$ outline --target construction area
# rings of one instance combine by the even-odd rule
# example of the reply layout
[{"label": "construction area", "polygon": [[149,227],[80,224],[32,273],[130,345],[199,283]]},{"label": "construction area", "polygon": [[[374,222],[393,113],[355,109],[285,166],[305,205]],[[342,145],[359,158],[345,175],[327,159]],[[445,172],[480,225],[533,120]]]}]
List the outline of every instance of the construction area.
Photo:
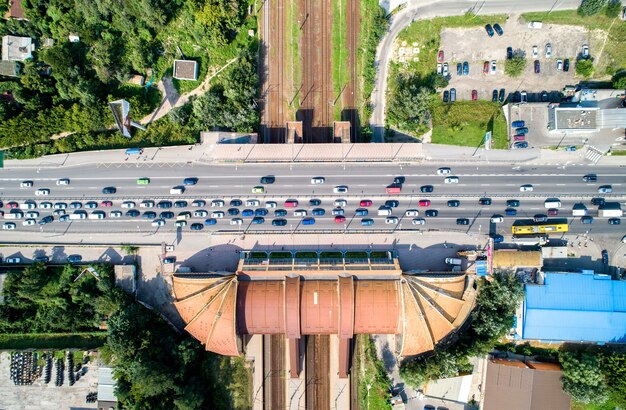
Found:
[{"label": "construction area", "polygon": [[317,1],[300,0],[293,2],[282,0],[267,0],[260,9],[259,30],[261,47],[259,71],[261,87],[261,123],[258,142],[275,144],[344,143],[357,142],[359,126],[358,103],[357,56],[360,10],[359,0]]}]

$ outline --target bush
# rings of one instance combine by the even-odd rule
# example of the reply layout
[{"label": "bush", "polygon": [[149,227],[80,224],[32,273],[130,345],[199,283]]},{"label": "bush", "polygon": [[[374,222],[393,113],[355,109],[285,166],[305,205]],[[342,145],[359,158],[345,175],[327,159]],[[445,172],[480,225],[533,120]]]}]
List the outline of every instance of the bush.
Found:
[{"label": "bush", "polygon": [[604,381],[600,368],[600,362],[597,355],[589,352],[573,351],[565,351],[560,353],[559,357],[563,370],[562,382],[563,386],[563,390],[571,396],[575,400],[582,403],[595,403],[600,404],[606,402],[608,395],[608,389]]},{"label": "bush", "polygon": [[618,0],[610,0],[607,5],[605,9],[605,13],[607,17],[611,18],[615,18],[618,17],[622,9],[622,5],[620,1]]},{"label": "bush", "polygon": [[626,76],[622,76],[624,77],[618,78],[617,77],[613,79],[613,88],[616,89],[626,89]]},{"label": "bush", "polygon": [[520,56],[514,56],[513,58],[505,61],[505,74],[513,78],[519,77],[523,72],[526,66],[527,61],[524,57]]},{"label": "bush", "polygon": [[606,0],[582,0],[581,4],[578,9],[578,13],[582,16],[590,16],[599,13],[606,4]]},{"label": "bush", "polygon": [[579,60],[576,64],[576,74],[581,76],[585,78],[589,78],[593,75],[594,69],[593,62],[590,60]]}]

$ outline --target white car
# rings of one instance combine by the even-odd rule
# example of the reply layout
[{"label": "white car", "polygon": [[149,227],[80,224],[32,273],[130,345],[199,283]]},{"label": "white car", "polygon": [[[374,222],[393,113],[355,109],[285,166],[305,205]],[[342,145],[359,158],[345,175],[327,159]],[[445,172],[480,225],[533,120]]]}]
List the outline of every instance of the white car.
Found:
[{"label": "white car", "polygon": [[212,218],[223,218],[225,214],[221,211],[215,211],[217,212],[212,212],[211,215]]},{"label": "white car", "polygon": [[386,216],[385,223],[388,224],[397,224],[398,222],[398,218],[394,216],[388,216],[387,218]]},{"label": "white car", "polygon": [[126,201],[121,204],[121,206],[122,208],[129,209],[135,208],[136,205],[135,202],[131,201]]},{"label": "white car", "polygon": [[155,219],[157,220],[153,220],[151,224],[154,227],[159,227],[165,225],[165,220],[161,219]]},{"label": "white car", "polygon": [[37,196],[47,196],[50,194],[50,190],[46,188],[41,188],[37,190],[36,189],[35,194]]},{"label": "white car", "polygon": [[449,68],[448,63],[444,63],[442,69],[442,74],[445,78],[446,77],[449,75]]},{"label": "white car", "polygon": [[222,200],[213,200],[211,203],[211,207],[223,207],[224,205],[224,201]]},{"label": "white car", "polygon": [[241,218],[234,218],[230,220],[230,225],[242,225],[243,221]]},{"label": "white car", "polygon": [[37,207],[36,203],[31,201],[32,202],[24,202],[24,203],[20,205],[20,209],[27,210],[34,209]]},{"label": "white car", "polygon": [[269,201],[265,203],[265,208],[275,208],[277,207],[277,203],[274,201]]},{"label": "white car", "polygon": [[196,217],[206,217],[208,216],[208,212],[204,210],[196,210],[193,212],[193,216]]},{"label": "white car", "polygon": [[179,220],[175,222],[175,225],[178,227],[185,227],[187,225],[187,221],[185,220]]},{"label": "white car", "polygon": [[70,183],[70,179],[66,178],[64,178],[56,181],[56,185],[69,185]]},{"label": "white car", "polygon": [[521,91],[520,95],[521,101],[522,104],[526,104],[528,101],[528,95],[526,91]]},{"label": "white car", "polygon": [[490,69],[490,74],[496,74],[497,67],[497,63],[496,60],[492,60],[491,62]]},{"label": "white car", "polygon": [[325,182],[325,178],[323,177],[315,177],[311,179],[311,184],[313,185],[324,184]]},{"label": "white car", "polygon": [[415,225],[424,225],[425,223],[425,219],[421,218],[415,218],[412,220],[412,224]]},{"label": "white car", "polygon": [[345,214],[345,210],[341,208],[334,208],[331,212],[332,215],[335,216],[343,216]]},{"label": "white car", "polygon": [[294,212],[294,216],[298,217],[302,217],[307,216],[307,211],[305,210],[295,210]]},{"label": "white car", "polygon": [[545,55],[546,53],[546,58],[550,58],[552,54],[552,52],[551,43],[547,43],[546,46]]},{"label": "white car", "polygon": [[419,215],[419,211],[415,209],[407,209],[405,215],[408,217],[414,216],[418,216]]},{"label": "white car", "polygon": [[335,186],[333,190],[334,193],[347,193],[348,191],[348,187],[344,185],[338,185],[340,186]]},{"label": "white car", "polygon": [[534,45],[532,48],[532,54],[533,58],[537,58],[538,56],[538,46]]},{"label": "white car", "polygon": [[337,207],[343,207],[347,206],[347,201],[343,199],[338,199],[334,201],[334,206]]},{"label": "white car", "polygon": [[505,220],[504,219],[501,215],[494,215],[490,218],[490,222],[493,223],[501,223]]},{"label": "white car", "polygon": [[563,67],[563,61],[560,59],[558,59],[556,64],[556,68],[558,71],[562,71]]},{"label": "white car", "polygon": [[33,185],[33,181],[23,181],[20,183],[20,187],[23,188],[32,187]]},{"label": "white car", "polygon": [[442,167],[444,168],[439,168],[437,171],[437,175],[447,175],[451,173],[451,169],[446,167]]},{"label": "white car", "polygon": [[586,44],[584,44],[582,50],[582,57],[586,59],[590,58],[589,57],[589,46]]},{"label": "white car", "polygon": [[122,212],[118,210],[115,210],[110,212],[110,217],[117,218],[121,217],[122,216]]},{"label": "white car", "polygon": [[39,212],[35,211],[28,211],[30,212],[26,212],[25,216],[28,218],[35,218],[35,219],[39,217]]},{"label": "white car", "polygon": [[453,177],[447,177],[444,179],[444,183],[447,184],[458,184],[459,180],[459,178],[455,176],[451,176]]},{"label": "white car", "polygon": [[150,200],[145,200],[141,202],[140,205],[141,208],[153,208],[155,205],[154,201]]},{"label": "white car", "polygon": [[443,67],[442,63],[437,63],[436,71],[438,75],[441,75],[442,73],[442,67]]},{"label": "white car", "polygon": [[530,184],[520,185],[520,191],[523,192],[529,192],[534,190],[533,185]]},{"label": "white car", "polygon": [[260,202],[258,200],[254,199],[248,199],[250,200],[246,200],[245,205],[248,206],[259,206]]},{"label": "white car", "polygon": [[26,226],[35,225],[36,223],[35,219],[27,219],[22,222],[22,225]]},{"label": "white car", "polygon": [[38,205],[39,209],[52,209],[53,206],[52,203],[48,202],[43,202]]},{"label": "white car", "polygon": [[16,224],[12,222],[5,222],[2,227],[3,230],[15,230],[16,226]]}]

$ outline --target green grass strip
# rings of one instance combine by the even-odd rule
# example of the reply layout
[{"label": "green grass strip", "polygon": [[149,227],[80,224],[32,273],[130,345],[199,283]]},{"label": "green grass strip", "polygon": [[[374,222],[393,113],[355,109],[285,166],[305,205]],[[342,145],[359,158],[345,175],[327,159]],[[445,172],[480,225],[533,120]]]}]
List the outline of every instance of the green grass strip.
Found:
[{"label": "green grass strip", "polygon": [[62,334],[58,333],[48,334],[0,334],[0,349],[3,350],[44,349],[62,349],[75,348],[90,349],[103,346],[106,342],[107,332],[87,332],[85,333],[72,333]]}]

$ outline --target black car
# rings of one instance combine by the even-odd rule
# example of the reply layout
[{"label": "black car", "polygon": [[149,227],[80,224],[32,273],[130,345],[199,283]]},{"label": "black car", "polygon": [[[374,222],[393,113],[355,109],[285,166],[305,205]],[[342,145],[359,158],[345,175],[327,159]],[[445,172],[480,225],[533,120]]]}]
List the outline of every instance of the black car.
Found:
[{"label": "black car", "polygon": [[44,225],[53,222],[54,218],[51,216],[45,216],[47,217],[43,217],[38,223],[40,225]]},{"label": "black car", "polygon": [[321,205],[321,200],[319,199],[310,199],[309,201],[309,205],[312,206],[317,206]]},{"label": "black car", "polygon": [[548,102],[549,100],[549,93],[548,95],[547,91],[542,91],[541,94],[540,99],[541,97],[541,102]]},{"label": "black car", "polygon": [[196,185],[198,181],[198,178],[194,177],[188,177],[183,180],[183,184],[186,185]]},{"label": "black car", "polygon": [[436,210],[432,210],[426,210],[425,212],[425,216],[430,217],[437,217],[438,215],[438,211]]},{"label": "black car", "polygon": [[504,239],[503,235],[497,234],[492,236],[494,244],[495,243],[501,243],[505,240]]},{"label": "black car", "polygon": [[528,148],[528,142],[524,141],[519,141],[514,143],[514,148],[517,149],[521,149]]},{"label": "black car", "polygon": [[485,25],[485,29],[489,37],[493,37],[494,35],[494,31],[491,25],[490,24],[486,24],[488,25]]},{"label": "black car", "polygon": [[392,208],[398,207],[399,205],[399,201],[395,200],[389,200],[385,201],[385,206]]},{"label": "black car", "polygon": [[272,225],[275,226],[286,226],[287,224],[287,220],[285,219],[279,218],[281,219],[275,219],[272,221]]},{"label": "black car", "polygon": [[535,60],[534,63],[534,72],[537,74],[541,73],[540,72],[540,64],[539,60]]},{"label": "black car", "polygon": [[425,185],[420,187],[420,191],[423,193],[428,193],[433,192],[434,189],[432,185]]},{"label": "black car", "polygon": [[162,219],[171,219],[175,216],[173,212],[168,211],[164,211],[159,214],[159,218]]},{"label": "black car", "polygon": [[608,219],[608,224],[613,225],[620,225],[621,223],[621,222],[620,218],[612,218]]},{"label": "black car", "polygon": [[583,182],[596,182],[597,180],[597,175],[595,174],[588,174],[582,177]]},{"label": "black car", "polygon": [[568,71],[569,71],[570,64],[570,60],[569,59],[565,59],[564,62],[563,67],[563,71],[567,72]]},{"label": "black car", "polygon": [[168,209],[172,207],[172,202],[170,201],[161,201],[156,204],[156,206],[157,208]]},{"label": "black car", "polygon": [[448,103],[449,101],[449,91],[447,90],[446,89],[443,93],[443,101],[444,103]]},{"label": "black car", "polygon": [[536,223],[548,222],[548,216],[544,214],[536,214],[535,216],[534,214],[533,221]]},{"label": "black car", "polygon": [[496,89],[494,89],[492,95],[492,102],[497,102],[498,98],[498,90]]},{"label": "black car", "polygon": [[279,217],[283,217],[287,216],[287,211],[283,209],[276,209],[274,212],[274,216]]},{"label": "black car", "polygon": [[242,205],[242,201],[238,199],[234,199],[230,201],[230,206],[237,207]]},{"label": "black car", "polygon": [[447,206],[450,207],[459,207],[460,205],[460,201],[458,200],[450,200],[447,202]]},{"label": "black car", "polygon": [[275,176],[271,176],[271,175],[269,176],[265,176],[260,179],[260,183],[263,184],[273,184],[275,181]]},{"label": "black car", "polygon": [[130,217],[137,217],[141,214],[140,213],[138,210],[132,209],[125,213],[125,216]]},{"label": "black car", "polygon": [[227,212],[229,215],[234,216],[239,214],[240,213],[239,209],[235,208],[229,208]]},{"label": "black car", "polygon": [[37,263],[48,263],[49,261],[49,257],[45,256],[41,256],[39,257],[35,257],[33,261]]},{"label": "black car", "polygon": [[500,103],[503,103],[505,100],[505,89],[503,88],[501,88],[499,92],[499,96],[498,99]]},{"label": "black car", "polygon": [[494,31],[500,36],[504,35],[503,34],[503,31],[500,25],[496,23],[493,26]]},{"label": "black car", "polygon": [[146,211],[142,216],[142,218],[147,219],[155,219],[156,217],[156,213],[152,211]]},{"label": "black car", "polygon": [[506,56],[507,59],[512,59],[513,57],[513,51],[512,47],[507,47]]},{"label": "black car", "polygon": [[204,225],[200,223],[194,223],[190,225],[190,229],[195,231],[202,230],[204,227]]},{"label": "black car", "polygon": [[406,180],[404,176],[397,176],[399,177],[395,177],[393,181],[393,184],[404,184],[405,180]]},{"label": "black car", "polygon": [[102,189],[102,193],[105,194],[115,194],[116,192],[116,188],[114,187],[106,187]]},{"label": "black car", "polygon": [[174,202],[174,207],[177,208],[183,208],[188,206],[188,202],[186,201],[181,201],[183,200]]},{"label": "black car", "polygon": [[479,204],[482,205],[488,206],[492,204],[492,202],[491,198],[480,198],[479,200]]},{"label": "black car", "polygon": [[605,201],[605,199],[603,198],[592,198],[591,200],[591,204],[596,206],[603,205],[604,205]]},{"label": "black car", "polygon": [[609,256],[607,250],[602,250],[601,254],[602,256],[602,260],[603,264],[608,264],[609,262]]},{"label": "black car", "polygon": [[457,218],[456,220],[456,224],[459,225],[469,225],[470,222],[469,219],[465,218]]},{"label": "black car", "polygon": [[461,63],[457,63],[457,74],[458,76],[462,76],[463,72],[462,64]]},{"label": "black car", "polygon": [[520,205],[520,201],[518,200],[507,200],[506,205],[508,207],[519,207]]},{"label": "black car", "polygon": [[82,261],[82,256],[80,255],[69,255],[67,258],[67,262],[72,263],[77,263]]}]

